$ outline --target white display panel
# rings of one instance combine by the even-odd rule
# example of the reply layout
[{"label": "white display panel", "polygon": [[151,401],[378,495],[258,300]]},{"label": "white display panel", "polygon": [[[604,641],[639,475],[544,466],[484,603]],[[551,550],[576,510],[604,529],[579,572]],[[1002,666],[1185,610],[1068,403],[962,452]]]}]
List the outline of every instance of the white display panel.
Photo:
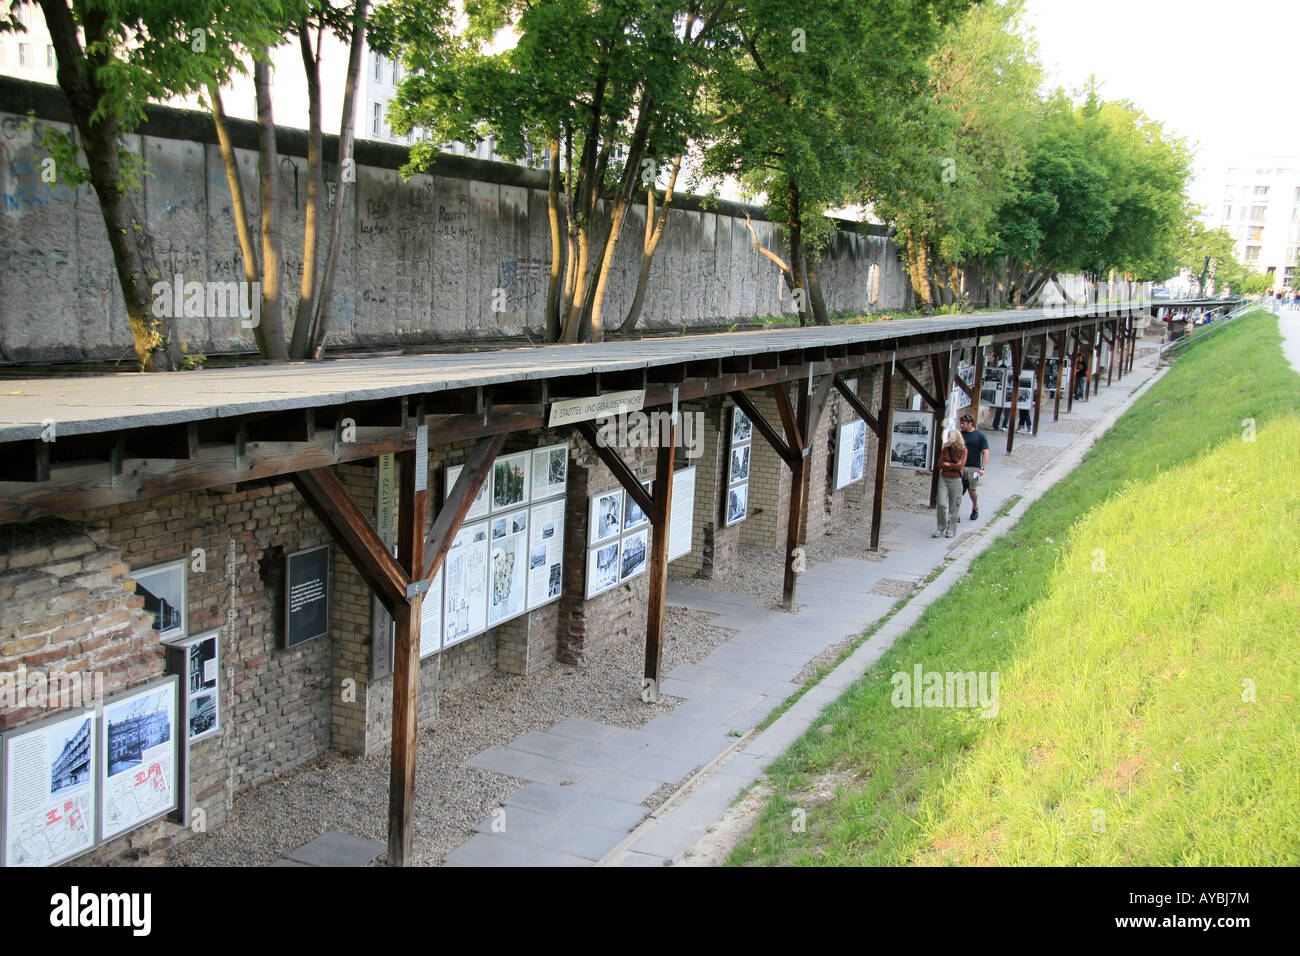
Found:
[{"label": "white display panel", "polygon": [[177,806],[178,678],[172,677],[121,696],[106,704],[99,728],[100,760],[100,822],[101,840],[106,840],[173,810]]},{"label": "white display panel", "polygon": [[696,468],[693,466],[673,472],[673,491],[671,507],[669,543],[667,559],[671,561],[691,552],[693,540],[695,484],[696,484]]},{"label": "white display panel", "polygon": [[934,418],[933,413],[924,411],[894,410],[891,428],[890,456],[889,465],[924,471],[931,470]]},{"label": "white display panel", "polygon": [[526,611],[525,587],[528,558],[528,509],[521,509],[492,518],[491,524],[491,540],[489,562],[488,625],[493,626]]},{"label": "white display panel", "polygon": [[645,572],[648,566],[649,552],[649,529],[645,528],[627,535],[622,539],[621,546],[619,580],[624,581],[634,578]]},{"label": "white display panel", "polygon": [[420,643],[419,656],[423,659],[441,650],[443,637],[442,618],[444,597],[443,590],[444,566],[439,568],[423,598],[421,605],[420,628]]},{"label": "white display panel", "polygon": [[743,483],[728,489],[727,500],[727,525],[733,524],[746,519],[748,511],[747,500],[748,483]]},{"label": "white display panel", "polygon": [[527,605],[529,610],[559,598],[562,588],[565,503],[562,498],[534,505],[531,510],[528,533],[529,559],[527,578]]},{"label": "white display panel", "polygon": [[567,469],[569,449],[566,443],[538,448],[532,452],[532,491],[531,500],[535,502],[565,493],[567,478]]},{"label": "white display panel", "polygon": [[866,423],[860,419],[839,426],[836,447],[835,474],[835,489],[838,490],[863,478],[865,471]]},{"label": "white display panel", "polygon": [[618,536],[622,528],[623,491],[619,489],[591,496],[589,507],[589,545],[594,545]]},{"label": "white display panel", "polygon": [[492,468],[491,479],[492,490],[491,499],[491,511],[495,513],[514,508],[527,503],[530,489],[529,483],[531,452],[523,452],[497,458]]},{"label": "white display panel", "polygon": [[463,527],[455,537],[444,561],[444,649],[485,631],[487,625],[487,602],[489,539],[489,526],[486,521]]},{"label": "white display panel", "polygon": [[[466,522],[488,516],[489,511],[491,484],[491,475],[482,484],[465,517]],[[444,502],[449,496],[456,481],[463,469],[462,465],[447,467],[444,494]]]},{"label": "white display panel", "polygon": [[587,556],[586,597],[591,598],[615,586],[619,579],[619,567],[620,539],[615,538],[608,542],[597,546],[588,551]]},{"label": "white display panel", "polygon": [[92,849],[96,845],[97,719],[93,712],[79,711],[10,733],[3,738],[3,830],[4,836],[2,865],[6,866],[51,866]]}]

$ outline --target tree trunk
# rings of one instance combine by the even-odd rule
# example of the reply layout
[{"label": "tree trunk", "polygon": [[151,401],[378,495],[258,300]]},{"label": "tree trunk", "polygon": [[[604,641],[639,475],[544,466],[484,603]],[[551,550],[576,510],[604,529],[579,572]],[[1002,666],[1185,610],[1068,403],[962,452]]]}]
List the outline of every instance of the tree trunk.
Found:
[{"label": "tree trunk", "polygon": [[828,311],[822,290],[819,276],[812,258],[807,256],[805,264],[813,318],[816,324],[822,326],[828,326],[830,322]]},{"label": "tree trunk", "polygon": [[98,200],[132,333],[135,352],[141,371],[176,371],[184,355],[175,333],[174,317],[153,315],[154,285],[162,279],[153,238],[131,192],[122,187],[119,147],[120,117],[97,114],[104,96],[99,71],[113,59],[107,48],[105,12],[96,8],[84,13],[84,50],[81,31],[66,0],[39,0],[58,62],[57,81],[67,99],[86,156],[88,177]]},{"label": "tree trunk", "polygon": [[924,236],[918,237],[909,227],[906,239],[906,252],[910,277],[914,292],[919,299],[921,311],[929,315],[933,310],[933,298],[929,280],[926,241]]},{"label": "tree trunk", "polygon": [[[310,351],[312,324],[316,312],[319,215],[322,190],[322,131],[319,51],[313,52],[310,41],[308,20],[304,16],[299,25],[299,44],[307,83],[309,114],[309,132],[307,154],[307,184],[302,264],[299,297],[289,350],[291,359],[306,359]],[[318,34],[318,41],[326,28],[322,22]]]},{"label": "tree trunk", "polygon": [[790,251],[789,279],[796,304],[799,311],[800,326],[809,325],[810,307],[804,273],[803,250],[799,187],[792,181],[787,188],[787,215],[786,226],[788,231]]},{"label": "tree trunk", "polygon": [[264,336],[262,356],[277,361],[285,361],[288,357],[283,334],[281,290],[281,267],[278,153],[276,143],[276,130],[272,114],[270,87],[269,50],[264,47],[254,66],[258,119],[261,196],[261,231],[263,272],[261,325]]},{"label": "tree trunk", "polygon": [[548,213],[551,241],[551,262],[547,293],[545,320],[545,341],[558,342],[561,334],[560,308],[564,278],[561,273],[563,258],[560,213],[560,148],[558,132],[551,137],[548,145],[551,167],[548,179]]},{"label": "tree trunk", "polygon": [[679,155],[675,160],[665,194],[661,214],[656,222],[655,215],[655,201],[653,183],[647,191],[647,199],[646,228],[641,265],[634,297],[626,317],[619,330],[620,334],[629,334],[634,331],[641,314],[647,289],[653,256],[665,231],[669,210],[683,157]]},{"label": "tree trunk", "polygon": [[335,199],[331,220],[328,252],[311,326],[311,342],[308,357],[315,360],[321,357],[328,332],[333,290],[341,254],[343,218],[346,212],[348,187],[355,179],[355,164],[353,160],[355,99],[365,35],[365,29],[368,0],[357,0],[350,43],[349,57],[340,125]]},{"label": "tree trunk", "polygon": [[[245,277],[250,293],[250,309],[252,293],[260,281],[260,269],[245,201],[241,174],[229,132],[228,124],[218,88],[213,84],[208,87],[212,106],[214,123],[224,164],[228,184],[232,197],[232,211],[242,258]],[[260,319],[254,327],[254,337],[260,352],[264,353],[264,340]]]}]

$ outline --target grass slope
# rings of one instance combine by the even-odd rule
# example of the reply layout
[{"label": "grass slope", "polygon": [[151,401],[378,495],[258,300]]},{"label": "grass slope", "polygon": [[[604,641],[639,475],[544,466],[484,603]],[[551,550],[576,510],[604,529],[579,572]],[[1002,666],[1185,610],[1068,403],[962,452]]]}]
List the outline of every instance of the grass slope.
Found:
[{"label": "grass slope", "polygon": [[[1258,312],[1196,345],[1100,441],[1077,470],[1047,493],[873,669],[826,712],[825,725],[809,732],[770,772],[774,790],[754,831],[729,860],[730,864],[1260,864],[1300,862],[1300,641],[1300,475],[1300,380],[1281,358],[1276,318]],[[999,714],[986,721],[974,709],[893,707],[890,676],[920,663],[925,671],[999,672]]]}]

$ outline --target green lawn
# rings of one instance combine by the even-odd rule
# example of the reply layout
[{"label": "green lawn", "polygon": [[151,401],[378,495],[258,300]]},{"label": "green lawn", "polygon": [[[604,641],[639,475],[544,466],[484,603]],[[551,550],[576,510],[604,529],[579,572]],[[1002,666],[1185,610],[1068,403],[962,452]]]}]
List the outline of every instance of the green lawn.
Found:
[{"label": "green lawn", "polygon": [[[735,864],[1295,864],[1300,862],[1300,593],[1300,378],[1282,361],[1276,317],[1259,311],[1185,350],[1174,366],[1092,450],[1080,467],[1030,508],[1016,528],[987,551],[960,582],[769,771],[774,790],[753,834],[730,857]],[[892,674],[926,672],[998,672],[998,716],[985,720],[972,708],[894,707]]]}]

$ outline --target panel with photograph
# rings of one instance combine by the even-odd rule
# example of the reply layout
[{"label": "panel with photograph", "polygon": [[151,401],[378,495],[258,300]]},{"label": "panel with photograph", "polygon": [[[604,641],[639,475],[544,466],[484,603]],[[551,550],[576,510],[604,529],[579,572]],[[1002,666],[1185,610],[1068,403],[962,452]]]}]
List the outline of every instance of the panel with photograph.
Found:
[{"label": "panel with photograph", "polygon": [[[624,506],[624,513],[622,529],[624,532],[633,530],[647,524],[649,520],[647,515],[630,495],[625,495]],[[646,489],[647,493],[651,495],[652,481],[642,482],[642,487]]]},{"label": "panel with photograph", "polygon": [[527,533],[528,513],[526,509],[502,517],[508,533],[499,537],[494,532],[491,547],[488,623],[491,627],[526,611],[525,587],[528,558],[528,542]]},{"label": "panel with photograph", "polygon": [[589,544],[595,544],[618,535],[622,528],[623,491],[620,489],[592,496],[589,507]]},{"label": "panel with photograph", "polygon": [[934,418],[932,412],[906,410],[895,410],[892,417],[890,451],[890,465],[917,470],[930,470],[931,448]]},{"label": "panel with photograph", "polygon": [[[490,474],[482,483],[464,519],[468,521],[486,517],[490,512],[491,478]],[[463,470],[463,466],[449,466],[446,470],[444,493],[444,500],[449,497],[456,481]]]},{"label": "panel with photograph", "polygon": [[538,501],[564,493],[567,480],[568,446],[564,444],[557,444],[536,449],[532,454],[532,501]]},{"label": "panel with photograph", "polygon": [[752,445],[747,444],[742,446],[734,447],[731,451],[729,475],[729,484],[747,480],[750,472],[750,457]]},{"label": "panel with photograph", "polygon": [[622,539],[620,560],[621,568],[619,577],[620,581],[626,581],[639,575],[646,570],[648,559],[649,530],[645,529],[628,535]]},{"label": "panel with photograph", "polygon": [[96,793],[98,773],[96,743],[98,720],[94,713],[77,711],[21,728],[4,736],[2,745],[4,776],[0,791],[5,796],[0,824],[4,837],[0,863],[4,866],[50,866],[86,852],[96,845]]},{"label": "panel with photograph", "polygon": [[528,535],[529,551],[527,590],[527,603],[529,610],[561,597],[565,504],[564,499],[554,499],[533,506],[531,510]]},{"label": "panel with photograph", "polygon": [[728,525],[744,520],[747,515],[747,502],[748,484],[744,483],[728,490],[727,509],[726,517]]},{"label": "panel with photograph", "polygon": [[531,452],[522,452],[497,458],[492,468],[492,488],[491,507],[493,512],[516,507],[528,501]]},{"label": "panel with photograph", "polygon": [[486,521],[461,528],[453,540],[443,564],[445,596],[443,614],[444,637],[443,643],[444,649],[483,632],[487,626],[487,602],[489,538],[489,526]]},{"label": "panel with photograph", "polygon": [[750,441],[752,437],[752,423],[744,411],[733,405],[732,412],[731,445],[736,445]]},{"label": "panel with photograph", "polygon": [[615,586],[619,578],[619,551],[620,539],[615,538],[607,544],[598,546],[588,551],[586,598],[591,598]]},{"label": "panel with photograph", "polygon": [[177,677],[170,678],[130,692],[106,703],[100,727],[100,752],[104,760],[100,770],[100,837],[106,840],[175,809],[178,796],[176,785],[177,761]]}]

